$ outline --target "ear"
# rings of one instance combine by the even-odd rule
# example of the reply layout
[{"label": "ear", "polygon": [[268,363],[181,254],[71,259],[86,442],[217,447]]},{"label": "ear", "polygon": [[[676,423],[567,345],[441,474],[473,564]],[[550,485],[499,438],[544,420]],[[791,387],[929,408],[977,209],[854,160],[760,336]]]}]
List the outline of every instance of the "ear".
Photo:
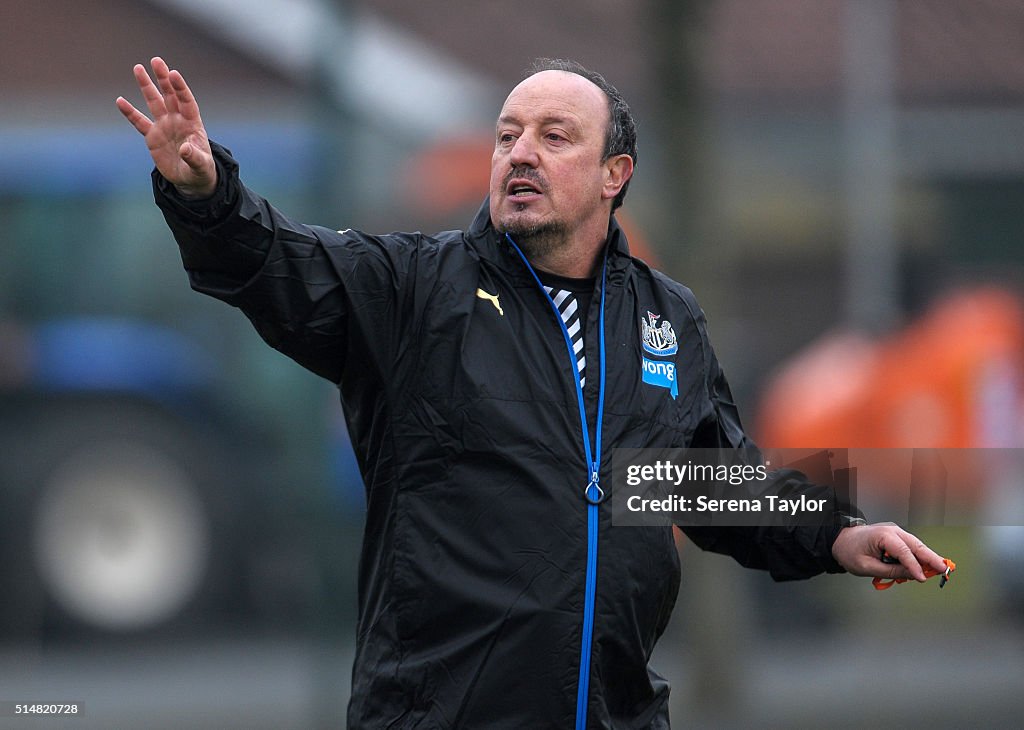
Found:
[{"label": "ear", "polygon": [[632,175],[634,166],[632,158],[625,153],[608,158],[603,164],[605,169],[604,183],[602,194],[603,199],[614,199]]}]

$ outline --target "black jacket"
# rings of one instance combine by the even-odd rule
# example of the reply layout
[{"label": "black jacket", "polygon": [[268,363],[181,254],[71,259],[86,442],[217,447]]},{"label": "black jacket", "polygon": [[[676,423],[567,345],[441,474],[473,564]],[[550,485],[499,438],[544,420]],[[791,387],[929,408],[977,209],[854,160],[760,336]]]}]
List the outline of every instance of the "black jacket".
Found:
[{"label": "black jacket", "polygon": [[[588,478],[573,369],[556,316],[519,254],[490,225],[486,204],[467,232],[367,234],[297,224],[240,184],[234,160],[219,146],[220,187],[211,202],[185,202],[154,172],[157,201],[174,233],[193,287],[242,309],[268,343],[337,385],[366,486],[367,522],[359,575],[359,619],[349,723],[352,728],[572,728],[577,719],[588,550],[588,509],[596,518],[597,561],[586,713],[588,728],[667,727],[667,684],[646,666],[675,602],[679,581],[678,559],[671,528],[612,528],[608,502],[591,509],[582,497]],[[707,338],[703,314],[689,290],[630,256],[625,237],[612,218],[607,245],[605,396],[601,469],[608,489],[613,448],[742,445],[747,442],[724,377]],[[836,528],[687,529],[695,543],[786,580],[841,570],[830,556]],[[642,320],[651,311],[672,325],[680,347],[674,356],[679,394],[641,380]],[[595,418],[599,385],[600,281],[584,328],[587,357],[586,409]],[[497,294],[499,305],[476,294]]]}]

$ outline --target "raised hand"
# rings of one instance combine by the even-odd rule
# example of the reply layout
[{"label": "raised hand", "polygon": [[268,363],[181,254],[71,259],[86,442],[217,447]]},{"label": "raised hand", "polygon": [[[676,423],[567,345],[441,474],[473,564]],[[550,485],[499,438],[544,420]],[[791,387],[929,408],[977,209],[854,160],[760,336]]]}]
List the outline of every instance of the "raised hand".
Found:
[{"label": "raised hand", "polygon": [[118,97],[115,103],[119,110],[144,138],[157,170],[185,196],[197,198],[211,197],[216,187],[217,173],[208,138],[200,116],[198,104],[181,74],[175,70],[170,70],[162,58],[154,57],[151,62],[156,85],[142,64],[134,66],[134,74],[152,118],[147,117],[123,97]]}]

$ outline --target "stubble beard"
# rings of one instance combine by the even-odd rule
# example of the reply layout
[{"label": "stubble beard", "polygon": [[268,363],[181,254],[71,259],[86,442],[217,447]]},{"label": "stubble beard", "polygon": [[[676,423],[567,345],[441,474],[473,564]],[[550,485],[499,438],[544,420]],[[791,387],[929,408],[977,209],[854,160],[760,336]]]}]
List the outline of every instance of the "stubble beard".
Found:
[{"label": "stubble beard", "polygon": [[[529,259],[533,260],[545,258],[567,247],[568,243],[567,229],[564,223],[560,221],[551,221],[540,223],[533,223],[513,221],[508,221],[499,226],[499,230],[503,233],[507,233]],[[518,212],[522,212],[525,206],[521,206]]]}]

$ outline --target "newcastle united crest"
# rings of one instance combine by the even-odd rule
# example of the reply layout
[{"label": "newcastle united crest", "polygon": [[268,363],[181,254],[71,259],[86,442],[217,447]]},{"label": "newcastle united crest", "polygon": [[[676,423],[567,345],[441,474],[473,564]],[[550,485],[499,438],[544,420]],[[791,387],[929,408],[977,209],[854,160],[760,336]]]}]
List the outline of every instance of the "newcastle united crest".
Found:
[{"label": "newcastle united crest", "polygon": [[677,337],[670,323],[666,320],[658,326],[657,321],[661,317],[648,311],[646,319],[642,319],[642,342],[644,350],[653,355],[660,356],[668,356],[676,354],[678,350]]}]

